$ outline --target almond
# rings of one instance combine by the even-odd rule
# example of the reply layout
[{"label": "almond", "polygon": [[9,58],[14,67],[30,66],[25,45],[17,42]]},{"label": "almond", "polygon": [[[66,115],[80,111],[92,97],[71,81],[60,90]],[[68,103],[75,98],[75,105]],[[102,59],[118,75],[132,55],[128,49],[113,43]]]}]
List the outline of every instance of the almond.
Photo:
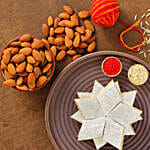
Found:
[{"label": "almond", "polygon": [[64,20],[65,26],[69,27],[70,28],[74,27],[75,26],[73,22],[69,20]]},{"label": "almond", "polygon": [[31,64],[33,64],[37,61],[35,61],[34,57],[30,56],[27,56],[27,62]]},{"label": "almond", "polygon": [[8,52],[5,52],[2,58],[3,58],[3,62],[7,65],[9,63],[11,56],[11,55],[10,51],[6,51]]},{"label": "almond", "polygon": [[1,69],[7,70],[7,66],[3,61],[2,59],[1,61]]},{"label": "almond", "polygon": [[21,36],[19,40],[23,42],[27,42],[31,40],[32,36],[29,34],[25,34]]},{"label": "almond", "polygon": [[40,52],[34,49],[32,52],[32,54],[35,60],[38,61],[42,61],[42,58]]},{"label": "almond", "polygon": [[65,27],[66,26],[65,21],[66,20],[63,20],[59,22],[58,25],[62,27]]},{"label": "almond", "polygon": [[42,24],[42,33],[44,38],[47,38],[49,33],[49,28],[47,24]]},{"label": "almond", "polygon": [[36,39],[34,39],[32,45],[30,46],[34,49],[36,49],[43,48],[44,44],[43,44],[42,40]]},{"label": "almond", "polygon": [[11,46],[15,47],[20,46],[21,42],[19,41],[15,41],[11,43],[10,42],[10,46]]},{"label": "almond", "polygon": [[80,11],[79,14],[78,14],[81,19],[84,19],[89,17],[90,16],[90,12],[88,11]]},{"label": "almond", "polygon": [[49,43],[46,39],[42,39],[42,41],[44,44],[45,45],[49,48],[50,47]]},{"label": "almond", "polygon": [[63,33],[65,29],[63,28],[65,27],[59,27],[55,28],[55,29],[54,33],[59,34]]},{"label": "almond", "polygon": [[47,80],[47,77],[45,76],[40,76],[37,81],[36,86],[39,87],[43,85]]},{"label": "almond", "polygon": [[87,51],[90,52],[94,51],[94,50],[96,46],[96,44],[94,40],[91,44],[89,44]]},{"label": "almond", "polygon": [[60,45],[62,46],[57,46],[57,49],[62,50],[66,51],[65,50],[68,48],[64,45]]},{"label": "almond", "polygon": [[64,38],[59,37],[55,39],[55,44],[58,45],[63,45],[64,43]]},{"label": "almond", "polygon": [[78,26],[79,25],[79,21],[78,17],[76,13],[75,13],[71,16],[71,20],[75,26]]},{"label": "almond", "polygon": [[68,20],[70,17],[70,15],[68,13],[64,12],[63,12],[58,15],[60,18]]},{"label": "almond", "polygon": [[7,80],[10,79],[12,79],[14,76],[9,73],[8,71],[4,70],[4,74]]},{"label": "almond", "polygon": [[85,35],[81,35],[81,41],[84,42],[90,39],[92,34],[92,31],[88,29],[85,30]]},{"label": "almond", "polygon": [[25,60],[24,62],[23,62],[16,67],[16,71],[17,73],[21,73],[25,70],[26,64]]},{"label": "almond", "polygon": [[76,32],[75,31],[75,36],[80,36],[80,33]]},{"label": "almond", "polygon": [[76,27],[75,30],[81,34],[84,34],[85,32],[85,27],[83,26],[79,27]]},{"label": "almond", "polygon": [[53,25],[54,21],[52,16],[49,16],[48,19],[48,26],[52,27],[51,26]]},{"label": "almond", "polygon": [[43,65],[45,60],[45,54],[41,49],[40,53],[42,58],[41,64]]},{"label": "almond", "polygon": [[29,73],[27,80],[27,83],[28,87],[32,89],[35,88],[35,81],[36,79],[34,73]]},{"label": "almond", "polygon": [[16,70],[14,65],[11,63],[9,63],[8,66],[8,71],[11,75],[15,75],[16,74]]},{"label": "almond", "polygon": [[[18,63],[19,63],[25,60],[25,58],[24,54],[16,54],[14,58],[13,62]],[[12,59],[13,59],[13,58],[12,57]]]},{"label": "almond", "polygon": [[36,67],[41,63],[39,61],[35,61],[37,62],[32,65],[35,67]]},{"label": "almond", "polygon": [[27,77],[28,75],[28,73],[26,72],[21,72],[23,73],[18,73],[19,76],[23,77]]},{"label": "almond", "polygon": [[85,42],[90,43],[94,41],[95,41],[95,36],[93,36],[88,40]]},{"label": "almond", "polygon": [[50,62],[52,61],[52,57],[49,51],[47,50],[45,50],[45,55],[47,60]]},{"label": "almond", "polygon": [[72,61],[73,61],[81,57],[83,55],[78,54],[78,55],[73,56]]},{"label": "almond", "polygon": [[66,51],[61,51],[57,54],[56,59],[58,61],[59,61],[63,60],[66,54]]},{"label": "almond", "polygon": [[13,47],[9,47],[9,48],[4,49],[3,54],[7,53],[9,51],[10,53]]},{"label": "almond", "polygon": [[93,33],[95,29],[94,30],[94,25],[90,22],[92,21],[86,20],[84,20],[84,24],[87,30],[88,29],[92,31]]},{"label": "almond", "polygon": [[74,35],[74,33],[73,29],[66,27],[65,30],[65,32],[67,36],[69,39],[73,39]]},{"label": "almond", "polygon": [[50,76],[52,72],[51,68],[46,74],[47,77],[51,77]]},{"label": "almond", "polygon": [[26,85],[22,85],[18,86],[17,84],[16,88],[23,91],[28,91],[28,87]]},{"label": "almond", "polygon": [[49,32],[50,36],[54,36],[54,27],[51,27],[50,30],[50,34]]},{"label": "almond", "polygon": [[34,69],[34,73],[36,80],[42,73],[40,67],[35,67]]},{"label": "almond", "polygon": [[23,82],[23,77],[18,77],[16,83],[17,81],[17,85],[21,85]]},{"label": "almond", "polygon": [[62,37],[60,38],[65,38],[65,34],[58,34],[57,33],[56,38]]},{"label": "almond", "polygon": [[20,49],[19,53],[22,54],[26,55],[24,56],[29,56],[31,54],[32,50],[31,48],[24,48]]},{"label": "almond", "polygon": [[88,47],[88,44],[84,42],[81,42],[79,46],[79,48],[83,48],[83,49]]},{"label": "almond", "polygon": [[69,14],[72,15],[74,11],[73,10],[70,6],[65,6],[67,5],[63,6],[64,10]]},{"label": "almond", "polygon": [[53,37],[49,37],[48,40],[50,44],[54,45],[55,43],[55,38]]},{"label": "almond", "polygon": [[76,36],[74,39],[73,44],[73,46],[77,48],[78,46],[79,48],[80,40],[80,36]]},{"label": "almond", "polygon": [[76,51],[74,50],[68,50],[67,53],[68,55],[72,56],[76,55]]},{"label": "almond", "polygon": [[72,45],[73,44],[71,39],[69,39],[66,35],[65,38],[65,44],[69,49]]},{"label": "almond", "polygon": [[43,74],[47,72],[48,70],[49,72],[49,70],[52,66],[52,64],[48,63],[50,64],[48,64],[44,67],[42,73],[43,71]]},{"label": "almond", "polygon": [[54,28],[58,28],[57,27],[61,19],[58,17],[56,17],[54,21]]},{"label": "almond", "polygon": [[11,79],[4,81],[3,84],[5,86],[13,87],[17,85],[16,84],[15,80]]},{"label": "almond", "polygon": [[33,66],[31,64],[27,64],[26,69],[26,71],[31,73],[33,70]]},{"label": "almond", "polygon": [[21,45],[23,47],[31,47],[31,43],[27,42],[22,42]]},{"label": "almond", "polygon": [[81,54],[85,53],[85,50],[84,49],[78,48],[77,51],[80,55]]},{"label": "almond", "polygon": [[52,46],[51,49],[54,56],[55,58],[57,51],[57,50],[56,46]]}]

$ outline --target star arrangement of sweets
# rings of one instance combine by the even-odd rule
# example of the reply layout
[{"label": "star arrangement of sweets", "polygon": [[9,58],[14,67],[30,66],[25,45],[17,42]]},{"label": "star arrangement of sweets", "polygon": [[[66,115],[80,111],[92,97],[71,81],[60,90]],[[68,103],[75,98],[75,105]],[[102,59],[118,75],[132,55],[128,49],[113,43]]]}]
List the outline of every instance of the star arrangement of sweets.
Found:
[{"label": "star arrangement of sweets", "polygon": [[99,149],[108,143],[120,150],[122,150],[123,146],[124,136],[129,135],[134,135],[136,134],[133,128],[132,129],[132,124],[142,119],[141,115],[142,111],[138,109],[133,106],[135,99],[137,91],[134,91],[124,92],[122,94],[118,82],[114,82],[113,80],[105,87],[102,85],[96,80],[95,81],[93,89],[91,93],[87,92],[78,92],[78,94],[79,98],[74,100],[79,110],[72,115],[71,118],[77,121],[82,124],[78,136],[78,141],[90,140],[94,140],[93,141],[96,147],[96,149]]}]

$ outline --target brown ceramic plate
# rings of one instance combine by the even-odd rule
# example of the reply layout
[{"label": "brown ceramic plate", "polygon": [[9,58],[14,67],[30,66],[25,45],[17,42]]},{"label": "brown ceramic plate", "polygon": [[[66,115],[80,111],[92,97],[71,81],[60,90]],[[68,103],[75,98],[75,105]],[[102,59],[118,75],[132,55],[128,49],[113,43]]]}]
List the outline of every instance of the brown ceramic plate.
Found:
[{"label": "brown ceramic plate", "polygon": [[[48,134],[51,141],[54,145],[56,150],[94,150],[96,149],[92,141],[87,141],[81,142],[77,141],[77,137],[81,124],[69,118],[73,113],[77,111],[77,108],[74,102],[74,98],[77,98],[77,91],[91,91],[95,80],[100,81],[104,86],[112,79],[104,75],[101,69],[101,64],[104,59],[109,56],[114,56],[119,58],[123,65],[122,72],[113,80],[118,80],[120,84],[122,91],[137,90],[138,92],[136,97],[135,106],[143,111],[142,118],[143,116],[143,120],[136,123],[133,126],[136,132],[136,136],[125,136],[123,148],[125,150],[149,150],[150,148],[150,87],[150,78],[143,86],[136,86],[129,82],[127,75],[128,70],[130,66],[136,63],[139,63],[143,65],[150,71],[150,66],[143,61],[133,56],[124,53],[107,51],[108,52],[98,52],[87,55],[82,57],[76,61],[67,66],[60,74],[57,78],[51,89],[47,99],[46,108],[45,114],[46,124]],[[100,150],[116,150],[115,148],[108,144]]]}]

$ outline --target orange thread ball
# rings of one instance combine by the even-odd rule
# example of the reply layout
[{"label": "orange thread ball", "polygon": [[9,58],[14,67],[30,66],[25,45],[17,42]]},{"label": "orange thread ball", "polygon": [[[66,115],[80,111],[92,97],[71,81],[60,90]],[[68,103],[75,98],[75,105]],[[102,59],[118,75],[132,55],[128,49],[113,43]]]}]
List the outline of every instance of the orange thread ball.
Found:
[{"label": "orange thread ball", "polygon": [[119,16],[120,10],[120,5],[118,1],[116,0],[94,0],[91,7],[91,15],[93,22],[94,22],[99,25],[105,27],[112,27],[115,23],[117,20]]}]

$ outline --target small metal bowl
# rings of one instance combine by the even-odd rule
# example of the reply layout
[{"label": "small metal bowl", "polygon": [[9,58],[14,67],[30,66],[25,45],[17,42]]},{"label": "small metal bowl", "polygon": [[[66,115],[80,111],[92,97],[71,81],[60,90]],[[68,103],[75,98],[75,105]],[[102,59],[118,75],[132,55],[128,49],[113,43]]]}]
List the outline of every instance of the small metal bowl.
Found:
[{"label": "small metal bowl", "polygon": [[[33,92],[38,90],[44,87],[51,79],[54,73],[55,67],[55,59],[53,54],[50,48],[44,43],[43,42],[45,49],[49,50],[50,54],[51,52],[52,60],[52,64],[53,64],[51,69],[51,73],[49,77],[48,78],[48,79],[44,84],[39,87],[37,87],[33,89],[25,90],[21,90],[15,87],[11,87],[19,91],[24,92]],[[16,39],[9,41],[11,42],[8,42],[6,46],[2,51],[0,55],[0,65],[1,67],[1,63],[2,55],[5,49],[6,49],[11,46],[9,45],[13,42],[18,41],[20,37],[17,38],[14,38]],[[4,80],[5,82],[7,80],[6,76],[4,74],[4,69],[0,69],[0,73],[2,77]],[[33,36],[31,37],[33,38],[40,39]]]}]

